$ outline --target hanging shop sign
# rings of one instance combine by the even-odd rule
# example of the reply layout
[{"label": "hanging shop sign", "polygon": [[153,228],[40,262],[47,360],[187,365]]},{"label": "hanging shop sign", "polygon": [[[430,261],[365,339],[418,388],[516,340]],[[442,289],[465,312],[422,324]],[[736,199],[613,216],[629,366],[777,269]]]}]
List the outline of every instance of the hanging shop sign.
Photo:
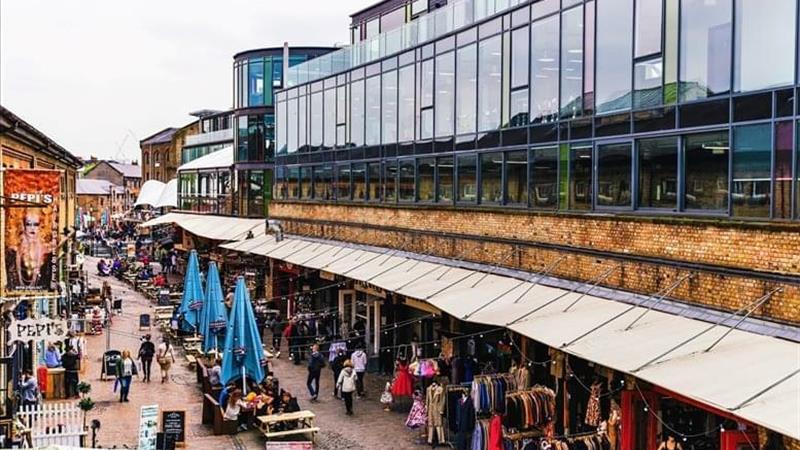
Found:
[{"label": "hanging shop sign", "polygon": [[66,320],[57,320],[46,318],[35,319],[29,318],[28,319],[12,321],[9,327],[9,342],[20,341],[25,342],[33,340],[36,341],[55,341],[65,339],[69,329]]},{"label": "hanging shop sign", "polygon": [[53,277],[56,260],[55,254],[57,246],[61,171],[53,170],[15,169],[5,169],[3,181],[4,196],[8,199],[4,209],[5,219],[5,252],[6,292],[14,295],[33,291],[40,292],[53,292]]},{"label": "hanging shop sign", "polygon": [[326,280],[331,281],[335,281],[335,274],[327,271],[320,270],[319,275],[320,278]]},{"label": "hanging shop sign", "polygon": [[370,295],[375,296],[382,298],[386,298],[386,291],[380,288],[369,283],[358,280],[354,282],[354,289],[358,291],[363,292]]}]

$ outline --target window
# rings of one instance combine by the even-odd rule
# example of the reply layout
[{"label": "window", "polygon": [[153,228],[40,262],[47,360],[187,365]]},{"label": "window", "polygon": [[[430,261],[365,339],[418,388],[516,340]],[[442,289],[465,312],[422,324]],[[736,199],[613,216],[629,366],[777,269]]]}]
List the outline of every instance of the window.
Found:
[{"label": "window", "polygon": [[[288,128],[288,124],[292,122],[288,120],[287,113],[287,105],[285,101],[282,101],[277,104],[276,108],[278,117],[278,122],[281,126],[276,129],[276,138],[278,154],[283,154],[287,153],[287,147],[288,145],[286,137],[286,132]],[[147,155],[144,156],[144,165],[148,165]]]},{"label": "window", "polygon": [[340,147],[344,146],[346,142],[346,127],[347,119],[346,115],[347,103],[347,97],[346,86],[340,86],[336,88],[336,99],[337,103],[336,112],[336,145]]},{"label": "window", "polygon": [[661,138],[640,140],[637,144],[638,150],[638,199],[637,204],[639,208],[668,208],[675,209],[677,205],[678,147],[677,138]]},{"label": "window", "polygon": [[435,166],[435,162],[434,158],[421,158],[417,160],[417,177],[418,181],[417,190],[417,200],[425,202],[433,201],[435,197],[434,172]]},{"label": "window", "polygon": [[478,131],[485,131],[498,129],[500,125],[500,119],[502,76],[502,35],[479,41],[478,51]]},{"label": "window", "polygon": [[351,171],[353,196],[353,200],[364,201],[367,196],[367,190],[366,167],[364,163],[353,163]]},{"label": "window", "polygon": [[633,10],[632,0],[604,0],[597,3],[597,26],[595,95],[597,112],[601,113],[629,109],[632,104],[629,96],[631,83],[632,23]]},{"label": "window", "polygon": [[555,147],[545,147],[531,149],[530,156],[531,188],[532,192],[531,205],[536,208],[555,208],[558,204],[558,149]]},{"label": "window", "polygon": [[314,198],[320,200],[329,200],[333,198],[332,186],[333,174],[332,166],[316,166],[314,169]]},{"label": "window", "polygon": [[730,90],[731,18],[732,0],[683,0],[681,4],[680,19],[680,95],[681,101],[689,101],[726,93]]},{"label": "window", "polygon": [[503,199],[502,184],[502,177],[503,157],[503,153],[483,153],[481,157],[481,203],[502,203]]},{"label": "window", "polygon": [[412,159],[399,160],[399,175],[398,179],[399,199],[401,201],[414,201],[415,189],[415,161]]},{"label": "window", "polygon": [[532,123],[547,122],[552,121],[558,109],[559,85],[559,17],[555,16],[533,23],[531,27],[531,40],[532,44],[531,55],[530,118]]},{"label": "window", "polygon": [[734,52],[734,90],[739,92],[763,89],[792,84],[794,80],[795,42],[791,37],[795,36],[796,0],[772,0],[767,3],[739,0],[735,0],[736,18]]},{"label": "window", "polygon": [[351,195],[351,173],[349,165],[336,165],[335,195],[337,200],[350,200]]},{"label": "window", "polygon": [[[308,199],[312,198],[312,167],[308,166],[301,166],[300,169],[300,199]],[[251,180],[250,197],[252,197],[254,184],[253,181],[253,177],[256,172],[254,171],[250,171]]]},{"label": "window", "polygon": [[364,80],[352,81],[351,88],[350,123],[350,137],[351,145],[358,147],[364,145]]},{"label": "window", "polygon": [[653,59],[637,62],[634,67],[634,107],[638,108],[654,106],[659,106],[662,102],[662,57],[657,57]]},{"label": "window", "polygon": [[310,138],[310,145],[313,147],[321,147],[323,143],[323,92],[316,92],[311,94],[311,105]]},{"label": "window", "polygon": [[382,143],[386,144],[397,142],[397,121],[398,117],[397,112],[398,105],[397,76],[397,70],[383,73],[382,80],[382,96],[381,100],[382,104]]},{"label": "window", "polygon": [[453,157],[451,156],[437,158],[437,174],[438,178],[437,197],[437,202],[452,203],[453,199],[453,180],[454,172]]},{"label": "window", "polygon": [[398,122],[398,142],[408,142],[414,140],[414,128],[415,115],[414,111],[415,103],[415,68],[413,64],[399,69],[399,78],[398,89],[399,99]]},{"label": "window", "polygon": [[376,161],[367,164],[368,201],[379,201],[381,198],[380,194],[381,192],[380,172],[381,166],[380,162]]},{"label": "window", "polygon": [[771,154],[772,140],[771,123],[749,126],[735,127],[733,131],[733,170],[731,199],[732,205],[733,216],[762,217],[769,217],[770,211],[771,183]]},{"label": "window", "polygon": [[476,125],[477,69],[477,44],[471,44],[457,50],[457,70],[456,75],[457,79],[456,84],[457,91],[456,100],[456,134],[474,133]]},{"label": "window", "polygon": [[628,207],[632,205],[631,185],[632,169],[632,155],[631,144],[627,143],[607,144],[598,146],[597,157],[597,206]]},{"label": "window", "polygon": [[291,99],[287,103],[288,115],[288,126],[287,141],[288,153],[295,153],[298,149],[298,102],[296,98]]},{"label": "window", "polygon": [[248,80],[249,106],[259,106],[264,104],[264,66],[262,58],[255,60],[250,60],[248,66]]},{"label": "window", "polygon": [[583,66],[584,70],[584,84],[583,107],[586,113],[591,114],[594,110],[594,87],[595,53],[595,1],[587,1],[585,4],[584,37],[584,50],[583,54],[584,58]]},{"label": "window", "polygon": [[773,217],[785,219],[791,218],[792,165],[793,137],[793,125],[791,121],[782,122],[776,123],[775,128],[774,158],[775,162],[774,175],[774,186]]},{"label": "window", "polygon": [[422,62],[421,66],[420,81],[420,104],[421,110],[420,112],[419,139],[430,139],[433,135],[433,99],[434,93],[433,89],[434,71],[433,59],[430,59]]},{"label": "window", "polygon": [[298,104],[297,111],[298,120],[297,133],[297,143],[298,149],[305,151],[307,149],[308,141],[308,126],[307,113],[308,97],[305,95],[301,95],[297,100]]},{"label": "window", "polygon": [[561,100],[560,117],[565,118],[571,118],[580,115],[582,108],[582,100],[581,96],[583,88],[582,82],[583,66],[583,8],[579,6],[562,13],[561,43],[562,47],[561,59],[562,63],[561,80]]},{"label": "window", "polygon": [[380,19],[376,18],[371,20],[366,23],[366,39],[369,39],[373,37],[378,35],[380,31],[379,28],[379,20]]},{"label": "window", "polygon": [[569,185],[570,201],[568,206],[572,209],[579,209],[581,210],[590,209],[592,205],[591,199],[592,193],[591,189],[592,185],[592,149],[591,145],[574,145],[570,147]]},{"label": "window", "polygon": [[456,200],[460,202],[476,202],[477,198],[477,155],[459,155],[457,158],[457,177],[458,183],[457,196]]},{"label": "window", "polygon": [[644,0],[636,0],[635,39],[635,56],[636,58],[661,52],[662,6],[662,1]]},{"label": "window", "polygon": [[528,85],[529,51],[529,28],[526,26],[514,30],[511,35],[511,89]]},{"label": "window", "polygon": [[380,145],[381,121],[381,99],[380,94],[381,88],[380,83],[382,79],[378,76],[366,79],[366,94],[365,98],[366,110],[366,122],[365,145]]},{"label": "window", "polygon": [[333,148],[336,143],[336,92],[334,88],[331,88],[324,91],[324,141],[323,143],[326,148]]},{"label": "window", "polygon": [[685,175],[684,200],[686,209],[718,210],[723,211],[727,209],[728,203],[728,163],[729,145],[727,131],[687,136],[684,140],[684,171]]},{"label": "window", "polygon": [[300,168],[296,166],[287,169],[287,175],[288,199],[299,199],[299,188]]},{"label": "window", "polygon": [[527,151],[522,150],[520,151],[514,151],[506,153],[504,172],[506,203],[514,205],[527,205],[528,201]]},{"label": "window", "polygon": [[386,161],[383,165],[384,170],[383,177],[383,200],[386,201],[393,202],[397,200],[397,161]]},{"label": "window", "polygon": [[380,32],[383,33],[401,27],[405,22],[405,8],[402,7],[381,15],[380,20]]},{"label": "window", "polygon": [[435,135],[437,137],[448,137],[453,135],[454,131],[454,115],[455,67],[455,52],[449,52],[437,56],[435,60]]}]

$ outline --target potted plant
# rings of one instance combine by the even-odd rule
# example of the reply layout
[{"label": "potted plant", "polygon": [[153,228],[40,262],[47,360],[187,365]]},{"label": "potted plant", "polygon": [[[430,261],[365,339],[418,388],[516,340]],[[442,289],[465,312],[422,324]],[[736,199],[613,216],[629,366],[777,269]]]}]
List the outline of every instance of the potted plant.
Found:
[{"label": "potted plant", "polygon": [[92,399],[88,395],[91,390],[91,384],[84,382],[80,382],[77,387],[77,389],[80,394],[81,398],[78,403],[79,408],[83,411],[83,424],[85,430],[86,428],[86,423],[87,413],[94,408],[95,404]]}]

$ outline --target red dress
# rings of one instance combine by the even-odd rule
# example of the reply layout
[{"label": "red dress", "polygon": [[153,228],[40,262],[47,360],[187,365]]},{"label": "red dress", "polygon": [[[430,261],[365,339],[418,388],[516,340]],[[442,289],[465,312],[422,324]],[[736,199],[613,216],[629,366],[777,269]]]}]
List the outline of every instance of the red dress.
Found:
[{"label": "red dress", "polygon": [[503,438],[502,421],[500,415],[495,414],[492,418],[489,424],[487,444],[487,450],[503,450]]},{"label": "red dress", "polygon": [[394,398],[403,397],[410,397],[412,394],[413,384],[411,375],[408,370],[408,365],[402,363],[397,366],[394,383],[392,385],[391,391]]}]

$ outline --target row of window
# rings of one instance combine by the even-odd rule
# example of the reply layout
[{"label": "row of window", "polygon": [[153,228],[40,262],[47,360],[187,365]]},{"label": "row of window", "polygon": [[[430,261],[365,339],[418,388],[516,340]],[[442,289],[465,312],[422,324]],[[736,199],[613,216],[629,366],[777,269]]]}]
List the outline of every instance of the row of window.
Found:
[{"label": "row of window", "polygon": [[241,115],[236,118],[237,124],[237,128],[235,137],[236,149],[235,159],[237,162],[248,161],[256,161],[261,162],[274,160],[274,114],[270,113],[264,114],[259,114]]},{"label": "row of window", "polygon": [[220,144],[212,144],[181,148],[181,164],[185,164],[196,159],[223,149],[230,144],[224,143]]},{"label": "row of window", "polygon": [[351,201],[410,202],[431,202],[449,204],[504,205],[556,210],[650,210],[700,212],[715,214],[731,214],[738,217],[793,218],[792,206],[797,200],[793,190],[800,190],[800,177],[794,175],[794,128],[792,120],[741,126],[712,132],[642,139],[568,144],[501,151],[473,152],[339,164],[276,167],[276,198]]},{"label": "row of window", "polygon": [[355,147],[440,138],[558,120],[687,102],[737,92],[751,92],[795,83],[795,44],[796,0],[774,0],[765,5],[749,0],[639,0],[569,1],[569,7],[559,11],[559,0],[543,0],[398,56],[330,78],[277,93],[277,149],[279,154],[316,148]]},{"label": "row of window", "polygon": [[[283,56],[262,56],[254,58],[239,60],[234,63],[234,108],[241,108],[265,106],[273,106],[274,91],[283,88]],[[309,59],[307,55],[290,55],[289,60],[289,67],[296,65]]]}]

